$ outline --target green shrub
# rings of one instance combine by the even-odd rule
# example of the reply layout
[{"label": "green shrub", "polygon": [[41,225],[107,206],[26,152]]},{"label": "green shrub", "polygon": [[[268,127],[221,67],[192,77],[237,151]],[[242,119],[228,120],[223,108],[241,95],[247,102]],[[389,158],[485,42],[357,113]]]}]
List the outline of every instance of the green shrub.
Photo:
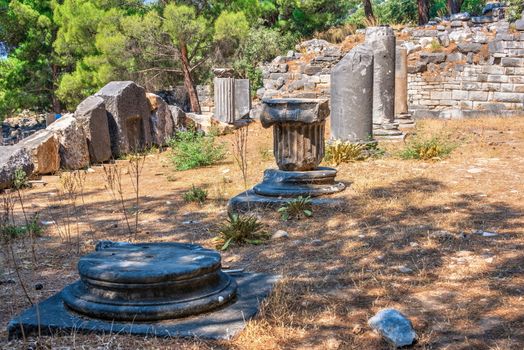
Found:
[{"label": "green shrub", "polygon": [[281,215],[282,220],[286,221],[291,218],[311,217],[313,215],[311,197],[305,197],[299,196],[299,197],[288,201],[285,205],[278,209],[278,211]]},{"label": "green shrub", "polygon": [[0,225],[0,235],[2,240],[7,241],[21,237],[23,237],[30,233],[38,237],[42,235],[43,229],[39,222],[39,215],[34,215],[29,221],[28,225],[22,225],[6,224]]},{"label": "green shrub", "polygon": [[447,157],[456,147],[456,146],[436,136],[434,136],[429,139],[415,139],[407,143],[406,147],[400,153],[400,157],[403,159],[436,160],[438,160]]},{"label": "green shrub", "polygon": [[211,135],[207,135],[193,131],[185,131],[183,132],[178,132],[174,138],[169,141],[169,145],[172,149],[172,160],[177,170],[186,170],[213,164],[218,161],[224,158],[226,154],[224,144],[215,144],[215,137]]},{"label": "green shrub", "polygon": [[259,244],[268,239],[269,237],[268,233],[262,230],[263,226],[255,216],[242,216],[236,213],[229,213],[225,224],[222,225],[219,231],[219,237],[215,238],[218,243],[217,248],[223,250],[227,250],[232,243],[241,244],[247,243],[254,244]]},{"label": "green shrub", "polygon": [[208,192],[204,189],[192,185],[191,189],[185,193],[183,197],[186,202],[196,202],[200,204],[203,204],[207,198],[208,194]]}]

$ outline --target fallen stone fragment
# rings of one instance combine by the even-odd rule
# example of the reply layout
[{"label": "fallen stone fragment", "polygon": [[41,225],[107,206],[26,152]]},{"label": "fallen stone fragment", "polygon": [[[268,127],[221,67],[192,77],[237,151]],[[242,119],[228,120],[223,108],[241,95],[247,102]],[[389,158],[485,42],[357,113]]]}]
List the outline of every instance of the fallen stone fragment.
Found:
[{"label": "fallen stone fragment", "polygon": [[41,130],[21,141],[21,145],[30,153],[34,167],[33,174],[52,174],[58,171],[60,167],[59,144],[57,139],[51,131],[47,130]]},{"label": "fallen stone fragment", "polygon": [[20,143],[13,146],[0,146],[0,189],[4,189],[12,186],[15,173],[17,169],[22,169],[28,176],[32,174],[34,167],[29,151]]},{"label": "fallen stone fragment", "polygon": [[271,239],[276,240],[276,239],[289,238],[289,234],[285,231],[281,230],[277,230],[272,236]]},{"label": "fallen stone fragment", "polygon": [[62,167],[68,170],[75,170],[84,168],[88,166],[90,160],[86,137],[82,126],[73,116],[73,114],[67,114],[49,126],[47,129],[53,132],[58,139],[60,146],[61,167]]},{"label": "fallen stone fragment", "polygon": [[107,112],[105,106],[104,100],[100,97],[96,96],[90,96],[79,104],[74,114],[74,116],[82,127],[87,140],[90,159],[91,163],[101,163],[110,160],[112,155]]},{"label": "fallen stone fragment", "polygon": [[396,347],[412,345],[416,338],[416,333],[410,320],[400,312],[394,309],[384,309],[380,311],[367,322],[369,326],[376,331],[390,343]]}]

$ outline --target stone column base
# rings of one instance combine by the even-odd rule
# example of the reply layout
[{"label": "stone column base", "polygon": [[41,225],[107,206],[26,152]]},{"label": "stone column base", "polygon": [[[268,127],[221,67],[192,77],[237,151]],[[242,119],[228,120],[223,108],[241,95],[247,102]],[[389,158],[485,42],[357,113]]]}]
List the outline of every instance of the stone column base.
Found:
[{"label": "stone column base", "polygon": [[409,113],[402,113],[397,115],[396,116],[394,122],[399,125],[399,128],[413,128],[416,124],[414,120],[412,119],[412,115]]},{"label": "stone column base", "polygon": [[317,197],[336,193],[342,191],[346,188],[345,184],[335,181],[335,177],[337,172],[334,168],[320,167],[310,171],[283,171],[275,169],[269,169],[265,171],[263,181],[252,189],[238,195],[229,201],[228,208],[229,212],[244,212],[256,209],[275,209],[280,207],[292,198],[303,197],[312,197],[312,205],[319,205],[342,204],[343,200],[328,198],[317,198]]}]

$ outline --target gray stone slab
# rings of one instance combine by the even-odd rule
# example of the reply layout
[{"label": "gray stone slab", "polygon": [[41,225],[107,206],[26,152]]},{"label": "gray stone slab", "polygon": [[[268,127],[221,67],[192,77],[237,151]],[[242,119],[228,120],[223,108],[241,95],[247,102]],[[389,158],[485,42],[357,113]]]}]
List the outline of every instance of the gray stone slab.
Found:
[{"label": "gray stone slab", "polygon": [[131,81],[112,81],[95,94],[104,100],[106,109],[108,113],[108,121],[111,143],[112,153],[115,158],[127,153],[132,152],[146,148],[151,145],[151,140],[150,109],[144,89]]},{"label": "gray stone slab", "polygon": [[251,109],[251,102],[250,83],[249,79],[236,79],[235,82],[235,120],[240,119],[248,115]]},{"label": "gray stone slab", "polygon": [[256,315],[259,309],[260,302],[269,295],[274,285],[280,277],[272,275],[253,273],[242,273],[234,276],[238,285],[237,299],[233,303],[212,312],[184,318],[150,323],[138,323],[114,322],[89,318],[80,315],[71,311],[65,306],[59,293],[20,314],[12,319],[8,325],[9,339],[22,337],[22,327],[26,336],[38,333],[39,327],[42,334],[50,335],[63,333],[68,335],[72,332],[114,334],[130,334],[143,336],[176,337],[208,339],[220,339],[227,340],[232,338],[242,331],[246,325],[247,321]]},{"label": "gray stone slab", "polygon": [[[248,190],[239,194],[231,199],[228,204],[228,211],[233,212],[247,212],[259,209],[264,210],[270,209],[274,210],[279,208],[290,200],[290,198],[278,197],[272,197],[259,195],[252,190]],[[324,208],[335,208],[344,205],[346,202],[345,198],[315,197],[310,199],[313,206],[320,206]]]},{"label": "gray stone slab", "polygon": [[334,68],[331,75],[331,137],[338,140],[354,142],[366,141],[372,138],[373,91],[373,53],[371,49],[365,45],[358,45],[347,54]]}]

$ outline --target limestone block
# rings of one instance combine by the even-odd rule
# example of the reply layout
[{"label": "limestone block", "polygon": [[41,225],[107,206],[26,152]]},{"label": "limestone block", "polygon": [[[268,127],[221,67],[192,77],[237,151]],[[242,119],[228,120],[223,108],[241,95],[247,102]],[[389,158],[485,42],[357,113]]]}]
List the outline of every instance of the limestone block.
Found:
[{"label": "limestone block", "polygon": [[505,58],[501,58],[501,65],[504,67],[524,67],[524,58],[519,58],[503,57]]},{"label": "limestone block", "polygon": [[121,155],[137,150],[141,150],[151,145],[152,141],[150,119],[150,109],[144,89],[131,81],[112,81],[105,86],[95,95],[103,98],[108,114],[108,121],[111,143],[112,153],[115,158]]},{"label": "limestone block", "polygon": [[46,129],[52,131],[59,142],[60,146],[59,150],[61,162],[61,167],[68,170],[75,170],[84,168],[89,165],[89,154],[86,137],[82,125],[74,118],[73,114],[66,114]]},{"label": "limestone block", "polygon": [[0,189],[3,189],[11,187],[13,182],[14,176],[17,169],[23,170],[28,176],[32,174],[34,167],[30,152],[25,148],[23,144],[19,143],[13,146],[0,146]]},{"label": "limestone block", "polygon": [[482,45],[478,43],[471,43],[461,42],[457,44],[457,46],[458,50],[462,53],[468,53],[472,52],[475,53],[479,52],[482,47]]},{"label": "limestone block", "polygon": [[480,91],[469,91],[469,99],[472,101],[487,101],[488,96],[488,92]]},{"label": "limestone block", "polygon": [[60,167],[59,142],[52,131],[48,130],[40,130],[20,142],[21,146],[25,148],[29,153],[34,167],[33,172],[34,174],[43,175],[57,173]]},{"label": "limestone block", "polygon": [[445,61],[446,59],[446,54],[442,52],[430,53],[432,52],[422,52],[420,55],[420,59],[424,61],[426,63],[441,63]]},{"label": "limestone block", "polygon": [[174,124],[170,109],[167,103],[158,95],[150,93],[145,93],[148,100],[151,112],[150,118],[152,138],[154,144],[161,146],[165,145],[169,139],[173,136],[174,130]]},{"label": "limestone block", "polygon": [[432,91],[431,94],[431,99],[436,99],[440,100],[447,99],[451,99],[452,97],[452,93],[449,91]]},{"label": "limestone block", "polygon": [[110,135],[109,132],[108,116],[105,107],[105,102],[101,97],[95,96],[90,96],[80,103],[75,111],[74,116],[83,129],[85,136],[86,136],[90,160],[92,164],[101,163],[110,160],[112,156]]},{"label": "limestone block", "polygon": [[494,92],[494,100],[500,102],[506,102],[523,103],[524,101],[524,94],[516,93],[496,92]]},{"label": "limestone block", "polygon": [[464,100],[468,98],[468,91],[460,90],[453,90],[452,93],[452,99],[457,100]]}]

